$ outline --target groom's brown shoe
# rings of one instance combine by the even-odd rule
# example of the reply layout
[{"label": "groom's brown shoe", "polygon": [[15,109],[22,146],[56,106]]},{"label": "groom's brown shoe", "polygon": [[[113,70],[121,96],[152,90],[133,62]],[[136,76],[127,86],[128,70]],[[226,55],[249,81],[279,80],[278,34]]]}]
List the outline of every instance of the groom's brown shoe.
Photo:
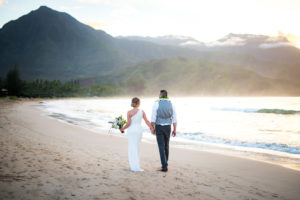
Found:
[{"label": "groom's brown shoe", "polygon": [[166,168],[162,168],[161,171],[163,172],[167,172],[168,170],[167,166]]}]

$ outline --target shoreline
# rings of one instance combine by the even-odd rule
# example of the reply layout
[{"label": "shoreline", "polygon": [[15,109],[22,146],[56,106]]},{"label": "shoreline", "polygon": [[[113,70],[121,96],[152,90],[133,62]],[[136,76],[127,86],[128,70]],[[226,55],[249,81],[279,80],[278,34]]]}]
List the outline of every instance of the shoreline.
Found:
[{"label": "shoreline", "polygon": [[37,104],[37,101],[45,101],[45,99],[33,100],[15,102],[11,103],[6,100],[0,100],[1,108],[0,120],[1,126],[0,130],[1,136],[0,197],[6,199],[37,199],[44,198],[48,199],[59,198],[86,199],[248,199],[252,198],[259,199],[297,199],[300,195],[300,172],[271,164],[240,158],[211,153],[179,148],[171,146],[170,153],[169,173],[156,172],[160,165],[158,150],[155,144],[142,143],[141,158],[141,165],[146,171],[142,173],[130,173],[127,158],[127,141],[125,137],[117,137],[104,134],[98,134],[80,127],[67,124],[43,115],[43,111],[30,105]]},{"label": "shoreline", "polygon": [[[281,166],[291,169],[300,171],[300,159],[299,154],[292,154],[287,152],[281,151],[277,151],[261,148],[228,145],[220,143],[211,143],[202,141],[192,140],[187,139],[182,137],[176,137],[171,140],[170,145],[176,148],[180,148],[215,153],[223,155],[231,156],[240,158],[253,160]],[[96,129],[92,127],[87,127],[83,124],[80,125],[80,121],[76,121],[72,122],[71,116],[65,116],[66,118],[59,116],[54,116],[45,110],[43,105],[44,102],[51,101],[51,99],[41,101],[43,103],[36,106],[49,117],[57,120],[61,122],[74,125],[79,126],[93,132],[101,132],[107,130],[101,129]],[[156,141],[154,137],[152,139],[147,132],[147,135],[144,134],[143,141],[151,143],[156,145]],[[62,101],[73,100],[99,100],[96,98],[91,98],[87,99],[62,99]],[[122,134],[118,134],[116,130],[113,130],[115,136],[124,137]],[[58,101],[58,99],[54,99],[53,101]]]}]

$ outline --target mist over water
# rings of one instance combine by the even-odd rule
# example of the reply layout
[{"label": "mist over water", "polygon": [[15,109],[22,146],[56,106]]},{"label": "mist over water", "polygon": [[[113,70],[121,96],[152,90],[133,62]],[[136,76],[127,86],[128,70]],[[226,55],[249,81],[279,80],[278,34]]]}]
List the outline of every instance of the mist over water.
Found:
[{"label": "mist over water", "polygon": [[[186,148],[191,148],[209,151],[249,157],[249,153],[255,159],[259,157],[260,159],[286,165],[287,164],[300,165],[300,97],[249,97],[235,98],[225,97],[207,98],[203,97],[185,98],[170,98],[176,108],[178,120],[178,134],[176,138],[171,138],[171,145]],[[70,123],[84,127],[94,131],[108,133],[110,126],[108,122],[121,115],[126,116],[126,112],[131,109],[130,104],[131,98],[95,98],[91,99],[59,100],[41,102],[39,107],[46,111],[49,116]],[[145,112],[150,121],[152,106],[156,98],[141,98],[141,107]],[[155,143],[155,137],[151,135],[144,122],[144,140]],[[127,136],[116,130],[112,130],[112,134],[116,134],[122,136]]]}]

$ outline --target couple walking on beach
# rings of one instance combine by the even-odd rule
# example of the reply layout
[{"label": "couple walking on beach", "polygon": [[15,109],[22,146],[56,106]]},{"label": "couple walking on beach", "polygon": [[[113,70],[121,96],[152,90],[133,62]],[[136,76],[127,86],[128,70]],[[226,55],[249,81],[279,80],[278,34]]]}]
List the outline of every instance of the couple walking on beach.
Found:
[{"label": "couple walking on beach", "polygon": [[166,172],[168,171],[169,145],[170,138],[171,132],[171,124],[173,124],[173,129],[172,134],[174,138],[176,135],[176,131],[177,123],[176,112],[174,106],[168,98],[167,90],[161,90],[159,94],[159,99],[154,103],[152,111],[151,124],[149,121],[144,111],[139,108],[141,102],[139,98],[135,97],[132,100],[131,107],[132,105],[133,109],[128,111],[127,116],[127,123],[120,131],[127,129],[128,145],[128,158],[131,171],[143,171],[139,165],[139,160],[140,148],[142,136],[142,129],[141,124],[142,118],[150,129],[152,134],[155,134],[158,145],[162,168],[161,167],[161,171]]}]

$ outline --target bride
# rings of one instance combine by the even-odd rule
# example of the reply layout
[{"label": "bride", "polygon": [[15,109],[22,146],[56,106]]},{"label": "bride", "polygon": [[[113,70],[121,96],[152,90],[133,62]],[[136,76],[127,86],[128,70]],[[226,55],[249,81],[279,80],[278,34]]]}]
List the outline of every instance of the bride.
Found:
[{"label": "bride", "polygon": [[148,126],[153,134],[154,131],[153,128],[148,120],[144,111],[140,109],[139,110],[140,103],[140,99],[136,97],[135,96],[132,100],[131,106],[134,108],[127,112],[127,123],[124,127],[120,129],[120,131],[124,131],[127,127],[128,128],[127,132],[128,142],[128,157],[130,168],[133,171],[145,171],[139,167],[139,160],[140,148],[142,136],[142,127],[141,125],[142,117]]}]

